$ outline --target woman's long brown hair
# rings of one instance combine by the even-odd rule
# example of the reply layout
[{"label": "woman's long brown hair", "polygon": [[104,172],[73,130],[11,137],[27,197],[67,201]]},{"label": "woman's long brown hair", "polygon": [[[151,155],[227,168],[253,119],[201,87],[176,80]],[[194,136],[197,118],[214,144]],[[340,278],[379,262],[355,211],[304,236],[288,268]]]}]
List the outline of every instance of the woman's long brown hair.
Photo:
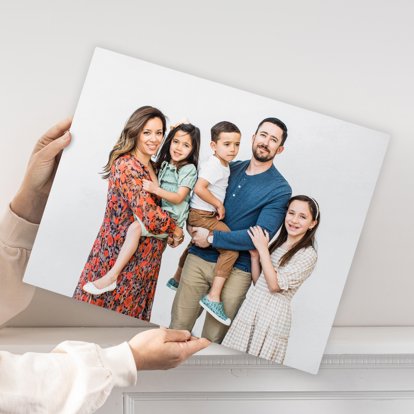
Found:
[{"label": "woman's long brown hair", "polygon": [[159,109],[149,106],[144,106],[137,109],[129,118],[121,134],[112,150],[110,152],[107,164],[103,167],[102,178],[105,179],[109,178],[112,165],[116,159],[123,155],[131,152],[135,150],[137,143],[137,141],[146,123],[151,119],[158,118],[162,121],[163,129],[163,134],[165,134],[166,128],[166,119],[163,113]]}]

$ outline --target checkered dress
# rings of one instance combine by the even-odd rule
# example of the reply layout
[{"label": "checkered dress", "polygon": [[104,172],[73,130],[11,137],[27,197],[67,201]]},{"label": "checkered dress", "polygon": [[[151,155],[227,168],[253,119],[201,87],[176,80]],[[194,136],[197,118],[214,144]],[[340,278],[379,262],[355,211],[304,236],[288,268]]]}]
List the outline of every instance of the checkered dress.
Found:
[{"label": "checkered dress", "polygon": [[311,247],[302,249],[295,254],[285,266],[279,267],[278,264],[281,257],[286,253],[286,249],[280,247],[271,254],[272,263],[277,271],[278,284],[282,291],[275,293],[269,293],[265,277],[261,274],[255,285],[250,287],[245,300],[242,305],[221,345],[270,360],[282,363],[284,359],[291,326],[291,299],[301,285],[312,272],[315,266],[317,258],[316,251]]}]

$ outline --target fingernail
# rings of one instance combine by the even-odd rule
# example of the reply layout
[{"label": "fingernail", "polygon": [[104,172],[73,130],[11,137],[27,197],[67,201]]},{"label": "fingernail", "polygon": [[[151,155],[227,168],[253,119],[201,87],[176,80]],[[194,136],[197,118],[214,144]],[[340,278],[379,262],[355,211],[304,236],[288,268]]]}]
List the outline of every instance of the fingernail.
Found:
[{"label": "fingernail", "polygon": [[66,131],[64,135],[62,137],[64,141],[69,141],[71,136],[70,137],[70,132],[68,131]]}]

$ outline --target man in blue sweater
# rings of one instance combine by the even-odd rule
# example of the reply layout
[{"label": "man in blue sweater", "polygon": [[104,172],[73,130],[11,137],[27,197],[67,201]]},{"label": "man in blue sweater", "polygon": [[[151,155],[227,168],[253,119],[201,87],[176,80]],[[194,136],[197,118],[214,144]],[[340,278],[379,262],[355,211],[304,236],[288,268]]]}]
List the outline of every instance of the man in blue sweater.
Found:
[{"label": "man in blue sweater", "polygon": [[[232,231],[228,232],[215,231],[211,232],[202,228],[194,228],[193,241],[195,245],[191,247],[183,269],[180,282],[172,308],[171,328],[191,330],[202,311],[199,301],[210,289],[213,278],[213,271],[218,255],[217,249],[238,250],[240,254],[231,274],[224,286],[222,296],[225,312],[233,320],[244,299],[251,282],[251,266],[249,250],[255,248],[247,232],[250,227],[257,225],[266,230],[272,238],[284,220],[287,203],[291,195],[291,187],[274,166],[273,160],[276,155],[282,153],[287,135],[287,126],[277,118],[266,118],[261,122],[252,138],[252,159],[245,161],[237,161],[230,164],[231,171],[224,204],[226,213],[224,221]],[[203,329],[202,336],[214,342],[220,343],[229,328],[207,313]]]}]

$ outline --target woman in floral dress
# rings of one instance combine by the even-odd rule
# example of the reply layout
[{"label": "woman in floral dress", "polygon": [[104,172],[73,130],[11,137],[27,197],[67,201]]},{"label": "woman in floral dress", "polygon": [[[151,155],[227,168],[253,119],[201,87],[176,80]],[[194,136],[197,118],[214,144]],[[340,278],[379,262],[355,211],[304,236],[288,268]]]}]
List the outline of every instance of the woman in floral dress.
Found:
[{"label": "woman in floral dress", "polygon": [[165,247],[165,242],[153,237],[144,238],[135,253],[119,276],[116,289],[98,296],[90,295],[81,289],[86,282],[92,282],[104,276],[112,267],[123,243],[129,226],[134,220],[134,214],[140,219],[150,233],[154,234],[169,233],[170,239],[181,240],[183,236],[182,230],[160,206],[160,199],[142,189],[142,179],[158,181],[150,158],[156,154],[164,136],[166,128],[165,116],[156,108],[146,106],[138,109],[132,114],[109,156],[108,162],[104,168],[103,178],[108,179],[108,188],[107,203],[103,222],[81,275],[73,296],[75,299],[93,304],[144,320],[150,320],[151,312],[161,261],[161,257]]}]

